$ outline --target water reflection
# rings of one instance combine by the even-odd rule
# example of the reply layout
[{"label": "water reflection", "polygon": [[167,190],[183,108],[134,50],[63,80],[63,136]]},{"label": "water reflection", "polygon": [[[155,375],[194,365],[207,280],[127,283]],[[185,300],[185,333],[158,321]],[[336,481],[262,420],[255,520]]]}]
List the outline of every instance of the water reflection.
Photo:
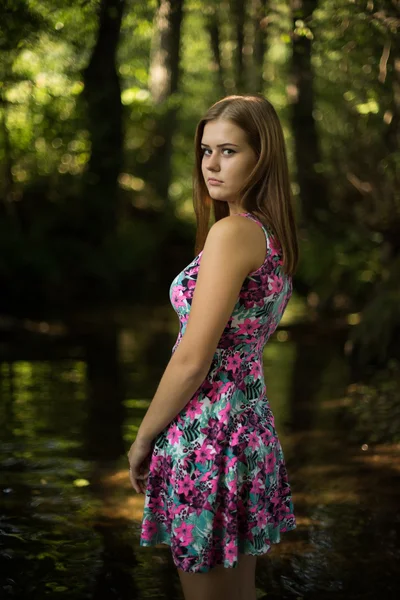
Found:
[{"label": "water reflection", "polygon": [[[82,356],[71,350],[71,358],[36,361],[24,354],[25,360],[1,363],[0,373],[0,475],[1,479],[0,544],[0,598],[41,599],[58,595],[70,599],[182,599],[178,577],[168,548],[161,545],[153,549],[139,547],[139,531],[144,498],[135,494],[129,482],[126,453],[170,355],[176,335],[160,313],[149,336],[140,326],[119,332],[107,324],[82,340]],[[259,597],[321,599],[327,598],[374,599],[380,595],[391,597],[400,591],[398,573],[399,549],[398,538],[400,518],[398,507],[399,448],[392,444],[363,449],[351,442],[341,419],[343,398],[349,375],[341,350],[343,341],[304,336],[300,339],[279,334],[266,346],[264,363],[267,391],[284,451],[293,491],[298,528],[284,535],[281,544],[274,545],[270,554],[258,559],[257,578]]]},{"label": "water reflection", "polygon": [[114,323],[107,323],[98,330],[85,337],[86,360],[87,408],[86,418],[82,431],[83,451],[86,458],[93,459],[116,459],[126,452],[122,433],[123,425],[126,418],[125,408],[123,403],[124,397],[121,366],[119,361],[118,346],[118,334]]}]

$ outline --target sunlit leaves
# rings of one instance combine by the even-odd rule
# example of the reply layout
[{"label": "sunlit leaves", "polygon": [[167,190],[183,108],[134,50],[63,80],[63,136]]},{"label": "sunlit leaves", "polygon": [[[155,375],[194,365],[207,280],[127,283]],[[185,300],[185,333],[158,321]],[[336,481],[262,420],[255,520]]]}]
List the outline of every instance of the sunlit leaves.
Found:
[{"label": "sunlit leaves", "polygon": [[76,479],[73,481],[73,485],[77,487],[85,487],[90,485],[90,483],[87,479],[79,478],[80,479]]}]

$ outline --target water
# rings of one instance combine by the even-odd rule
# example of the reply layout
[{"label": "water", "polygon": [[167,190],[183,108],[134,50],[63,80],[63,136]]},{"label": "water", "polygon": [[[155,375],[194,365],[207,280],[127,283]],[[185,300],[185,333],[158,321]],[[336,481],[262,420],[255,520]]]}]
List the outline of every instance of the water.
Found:
[{"label": "water", "polygon": [[[145,326],[116,331],[110,326],[84,336],[79,343],[18,348],[4,355],[0,368],[0,598],[42,600],[49,598],[109,600],[182,599],[180,584],[168,547],[145,548],[138,545],[144,497],[135,493],[129,481],[126,454],[170,356],[176,333],[160,314],[160,319],[152,319],[150,333]],[[271,552],[257,560],[257,592],[259,598],[350,599],[397,598],[400,591],[399,568],[399,492],[400,454],[398,444],[368,445],[355,443],[344,426],[345,392],[350,376],[342,354],[343,340],[333,336],[297,335],[280,331],[265,348],[264,363],[267,392],[284,452],[293,496],[298,529],[283,534],[281,543],[273,546]]]}]

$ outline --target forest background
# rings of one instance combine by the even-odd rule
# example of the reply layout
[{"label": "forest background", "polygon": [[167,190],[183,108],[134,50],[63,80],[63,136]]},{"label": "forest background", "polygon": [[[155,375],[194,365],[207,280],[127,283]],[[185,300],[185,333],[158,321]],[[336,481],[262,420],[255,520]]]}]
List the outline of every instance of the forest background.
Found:
[{"label": "forest background", "polygon": [[281,119],[287,144],[300,240],[301,261],[294,281],[296,295],[304,300],[306,319],[341,322],[348,326],[347,353],[370,383],[371,400],[397,399],[400,388],[399,352],[400,326],[400,194],[399,175],[400,61],[400,3],[396,0],[220,0],[153,0],[138,2],[127,0],[4,0],[0,8],[0,309],[3,326],[9,318],[68,322],[79,311],[99,311],[165,301],[169,283],[178,270],[193,258],[195,229],[192,201],[193,137],[196,124],[210,104],[227,94],[261,92],[273,103]]}]

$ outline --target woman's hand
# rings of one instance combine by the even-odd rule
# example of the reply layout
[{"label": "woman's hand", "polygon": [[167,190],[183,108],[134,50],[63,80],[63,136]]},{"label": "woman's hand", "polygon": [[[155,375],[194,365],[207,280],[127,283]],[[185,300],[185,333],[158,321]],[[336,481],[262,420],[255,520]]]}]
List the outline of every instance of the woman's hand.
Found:
[{"label": "woman's hand", "polygon": [[140,439],[136,439],[133,443],[128,453],[128,457],[130,466],[129,475],[131,483],[137,493],[145,493],[149,471],[149,466],[154,444],[154,441],[148,441]]}]

